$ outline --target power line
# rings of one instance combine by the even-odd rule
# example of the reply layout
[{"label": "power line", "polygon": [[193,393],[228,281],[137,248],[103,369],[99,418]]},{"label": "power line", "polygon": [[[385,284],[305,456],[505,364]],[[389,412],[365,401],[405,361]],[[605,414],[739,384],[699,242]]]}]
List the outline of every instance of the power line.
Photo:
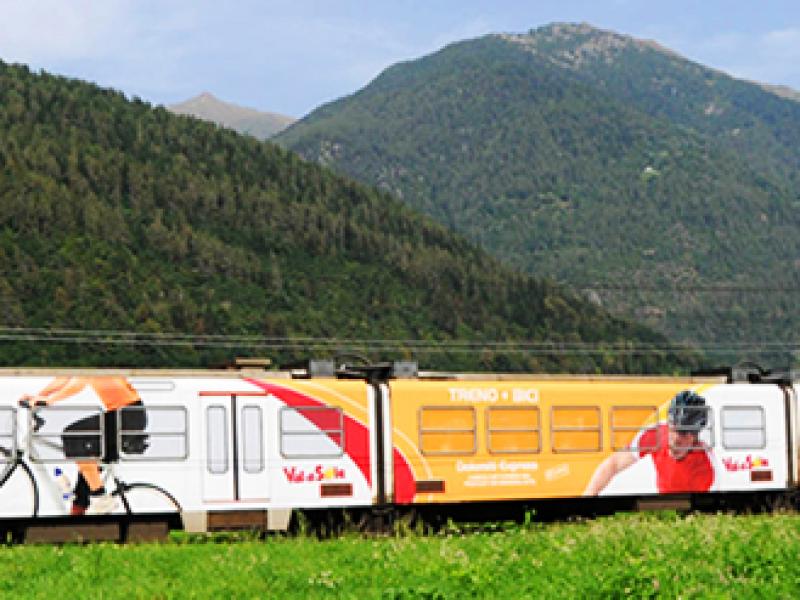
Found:
[{"label": "power line", "polygon": [[743,285],[705,285],[699,286],[679,284],[673,285],[659,285],[649,284],[639,285],[610,283],[606,282],[572,284],[563,281],[559,284],[567,287],[571,286],[584,291],[642,291],[665,292],[696,293],[733,293],[800,292],[800,287],[796,286],[754,285],[747,286]]},{"label": "power line", "polygon": [[[196,342],[206,341],[276,343],[286,342],[293,343],[325,343],[329,344],[344,343],[379,344],[452,345],[479,346],[549,346],[555,344],[572,347],[599,346],[605,347],[630,346],[631,341],[601,342],[546,340],[514,340],[510,341],[482,340],[433,340],[402,338],[348,338],[301,336],[269,336],[249,334],[202,334],[178,332],[141,332],[129,330],[114,330],[71,328],[27,327],[0,327],[0,334],[10,336],[18,335],[53,336],[83,336],[109,338],[127,338]],[[775,346],[800,345],[800,340],[786,340],[778,341],[766,340],[746,340],[725,342],[727,345],[748,346]],[[646,344],[663,348],[686,345],[686,343],[677,343],[667,344]],[[719,342],[692,342],[692,346],[717,346]]]},{"label": "power line", "polygon": [[238,348],[273,350],[312,350],[326,352],[341,352],[366,348],[376,351],[409,351],[426,354],[445,353],[475,353],[481,351],[538,355],[590,355],[601,354],[654,355],[672,352],[686,352],[701,351],[723,353],[738,353],[750,351],[794,352],[800,350],[800,341],[748,340],[750,341],[657,343],[633,342],[570,342],[554,340],[534,341],[382,339],[378,338],[276,337],[223,334],[190,334],[184,333],[119,331],[43,328],[0,328],[0,341],[13,342],[29,342],[37,344],[56,343],[119,346]]},{"label": "power line", "polygon": [[[637,291],[695,293],[740,293],[753,294],[767,292],[778,292],[785,293],[800,292],[800,285],[777,285],[773,283],[755,284],[708,284],[658,283],[632,284],[623,280],[589,281],[573,281],[557,279],[552,279],[556,284],[569,288],[587,291]],[[32,270],[12,269],[0,269],[0,275],[12,276],[22,274],[29,274]],[[336,280],[349,277],[346,273],[328,273],[320,278],[327,280]],[[64,269],[77,267],[73,265],[56,268],[40,268],[37,272],[61,273]],[[549,277],[545,273],[544,278]]]}]

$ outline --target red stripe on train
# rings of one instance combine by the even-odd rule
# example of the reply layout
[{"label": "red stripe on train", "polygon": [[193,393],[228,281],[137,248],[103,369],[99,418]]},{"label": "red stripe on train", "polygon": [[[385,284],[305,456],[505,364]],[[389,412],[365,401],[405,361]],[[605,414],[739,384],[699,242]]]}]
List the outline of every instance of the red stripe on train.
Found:
[{"label": "red stripe on train", "polygon": [[[344,421],[344,451],[355,463],[366,479],[371,486],[371,478],[369,442],[369,432],[366,426],[347,415],[343,413]],[[247,379],[251,383],[258,386],[279,399],[287,405],[295,408],[312,406],[317,407],[325,407],[324,403],[312,397],[289,388],[266,382],[253,379]],[[323,425],[321,419],[316,417],[313,412],[307,412],[302,415],[321,429]]]},{"label": "red stripe on train", "polygon": [[[344,418],[345,426],[345,453],[355,462],[371,487],[370,451],[369,446],[369,431],[366,425],[345,414]],[[397,448],[393,448],[393,457],[395,502],[406,504],[412,502],[416,493],[415,480],[408,461]],[[313,406],[325,406],[325,404],[310,396],[285,387],[270,383],[253,379],[246,380],[283,401],[286,405],[294,407]],[[320,428],[321,423],[314,420],[313,412],[303,415]]]},{"label": "red stripe on train", "polygon": [[395,502],[399,504],[409,504],[413,502],[416,491],[416,485],[414,477],[409,464],[405,457],[395,446],[393,452],[394,476],[395,498]]}]

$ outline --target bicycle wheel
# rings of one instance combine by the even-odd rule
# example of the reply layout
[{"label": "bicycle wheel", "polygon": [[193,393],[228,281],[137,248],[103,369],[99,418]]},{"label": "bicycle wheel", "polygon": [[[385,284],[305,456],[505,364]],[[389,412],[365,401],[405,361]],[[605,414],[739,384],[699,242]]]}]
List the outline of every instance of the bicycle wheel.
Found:
[{"label": "bicycle wheel", "polygon": [[0,475],[0,519],[16,519],[37,517],[39,509],[39,493],[38,486],[30,466],[25,462],[18,459],[5,460]]},{"label": "bicycle wheel", "polygon": [[179,515],[181,507],[177,499],[164,489],[154,484],[139,482],[129,484],[120,482],[114,494],[119,497],[127,514],[132,515],[155,514],[170,514]]}]

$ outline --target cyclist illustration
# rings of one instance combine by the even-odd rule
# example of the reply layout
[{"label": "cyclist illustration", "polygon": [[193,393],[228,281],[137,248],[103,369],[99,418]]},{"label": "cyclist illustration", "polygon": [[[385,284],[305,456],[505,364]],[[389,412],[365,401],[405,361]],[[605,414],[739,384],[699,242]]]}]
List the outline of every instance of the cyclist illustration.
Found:
[{"label": "cyclist illustration", "polygon": [[[98,460],[89,457],[99,457],[105,462],[116,462],[119,458],[118,437],[118,424],[125,433],[122,440],[122,450],[127,453],[143,453],[147,446],[146,435],[130,432],[142,432],[147,424],[147,416],[144,409],[122,411],[119,424],[117,411],[125,407],[143,407],[141,400],[136,392],[123,376],[86,377],[82,376],[57,377],[36,395],[24,395],[19,402],[20,406],[35,407],[48,406],[75,396],[88,388],[94,392],[104,406],[103,427],[100,422],[101,415],[96,414],[73,422],[64,429],[62,437],[64,456],[75,460],[79,473],[74,490],[74,499],[70,514],[77,516],[85,514],[88,510],[93,513],[109,513],[117,507],[117,501],[104,487]],[[97,432],[102,430],[105,435],[105,448],[100,448],[100,437]],[[80,432],[93,432],[86,435],[74,435]]]},{"label": "cyclist illustration", "polygon": [[646,456],[651,456],[656,471],[656,483],[659,493],[708,492],[716,480],[711,451],[699,438],[700,432],[707,426],[708,412],[705,399],[692,391],[685,390],[678,393],[670,402],[667,423],[662,423],[643,431],[627,451],[614,453],[598,466],[583,495],[598,495],[616,475]]}]

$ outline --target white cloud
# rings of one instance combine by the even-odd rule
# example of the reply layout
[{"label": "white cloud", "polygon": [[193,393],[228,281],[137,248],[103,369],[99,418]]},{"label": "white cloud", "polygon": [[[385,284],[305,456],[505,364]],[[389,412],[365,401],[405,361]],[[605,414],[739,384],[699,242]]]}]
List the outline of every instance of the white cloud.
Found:
[{"label": "white cloud", "polygon": [[0,0],[0,59],[9,62],[20,62],[55,73],[94,81],[105,87],[111,87],[152,99],[170,93],[179,84],[193,53],[203,45],[203,35],[195,35],[198,22],[206,14],[201,3],[190,0],[171,0],[167,3],[156,0]]},{"label": "white cloud", "polygon": [[22,0],[10,0],[0,4],[0,57],[9,62],[21,62],[37,64],[94,57],[100,49],[124,32],[129,3],[118,1],[97,2],[90,0],[39,0],[35,2]]},{"label": "white cloud", "polygon": [[762,36],[761,45],[765,54],[769,54],[776,58],[796,60],[800,57],[800,28],[791,28],[771,31]]}]

